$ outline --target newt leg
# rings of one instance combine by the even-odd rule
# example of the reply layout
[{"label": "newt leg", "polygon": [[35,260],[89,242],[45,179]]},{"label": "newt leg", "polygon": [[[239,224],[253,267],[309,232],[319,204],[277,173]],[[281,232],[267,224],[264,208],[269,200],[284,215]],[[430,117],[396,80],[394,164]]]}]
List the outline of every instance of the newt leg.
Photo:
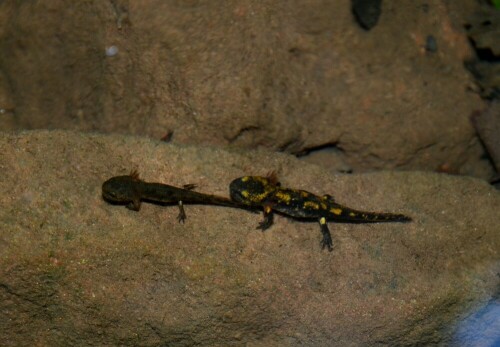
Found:
[{"label": "newt leg", "polygon": [[274,171],[269,172],[266,176],[266,177],[271,183],[272,184],[279,187],[282,184],[279,181],[276,171],[272,170]]},{"label": "newt leg", "polygon": [[187,184],[183,185],[183,188],[187,190],[192,190],[196,188],[198,186],[195,184]]},{"label": "newt leg", "polygon": [[184,222],[187,217],[187,216],[184,209],[182,201],[179,201],[178,203],[179,209],[179,213],[177,217],[178,222],[180,223],[184,223]]},{"label": "newt leg", "polygon": [[321,244],[323,250],[326,247],[330,253],[333,249],[333,245],[331,235],[325,218],[321,217],[319,220],[321,231],[323,237],[320,244]]},{"label": "newt leg", "polygon": [[141,202],[140,198],[134,198],[134,200],[133,200],[126,205],[127,208],[134,211],[139,211],[141,206]]},{"label": "newt leg", "polygon": [[264,231],[270,227],[273,223],[273,215],[272,208],[269,206],[264,206],[264,220],[261,222],[260,222],[258,227],[256,228]]},{"label": "newt leg", "polygon": [[336,202],[334,198],[330,195],[328,194],[326,194],[322,196],[322,200],[325,200],[330,202],[334,202],[334,203]]}]

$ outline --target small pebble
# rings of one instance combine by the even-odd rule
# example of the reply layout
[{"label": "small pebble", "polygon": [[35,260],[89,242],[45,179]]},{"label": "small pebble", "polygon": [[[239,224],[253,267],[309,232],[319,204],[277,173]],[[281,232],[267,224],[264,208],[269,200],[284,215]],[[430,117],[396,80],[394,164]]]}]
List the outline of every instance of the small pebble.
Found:
[{"label": "small pebble", "polygon": [[426,39],[426,43],[425,47],[426,51],[431,52],[433,53],[437,51],[437,42],[433,35],[428,35]]},{"label": "small pebble", "polygon": [[105,53],[106,51],[106,56],[110,57],[114,56],[119,53],[118,47],[113,45],[113,46],[106,47]]}]

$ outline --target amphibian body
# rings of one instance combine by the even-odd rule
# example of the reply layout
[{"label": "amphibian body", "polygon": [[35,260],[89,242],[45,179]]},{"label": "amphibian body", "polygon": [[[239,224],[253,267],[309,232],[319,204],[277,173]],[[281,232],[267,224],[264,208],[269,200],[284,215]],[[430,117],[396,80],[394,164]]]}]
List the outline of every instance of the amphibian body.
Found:
[{"label": "amphibian body", "polygon": [[186,214],[183,207],[183,203],[196,204],[215,205],[239,208],[249,209],[248,205],[242,204],[224,197],[210,195],[192,191],[195,185],[185,185],[184,188],[180,188],[160,183],[149,183],[141,180],[136,170],[129,175],[112,177],[103,183],[102,188],[102,196],[108,202],[115,204],[123,204],[128,208],[135,211],[139,211],[141,206],[141,202],[144,201],[162,204],[178,204],[179,210],[178,220],[183,223],[186,218]]},{"label": "amphibian body", "polygon": [[400,214],[382,213],[359,211],[340,205],[329,195],[318,196],[306,191],[286,188],[282,188],[274,173],[266,177],[254,176],[246,176],[233,180],[230,185],[230,193],[232,200],[250,206],[264,208],[264,219],[257,228],[263,230],[269,229],[273,222],[273,211],[292,217],[304,220],[317,220],[321,228],[322,236],[321,246],[331,251],[332,247],[331,235],[327,225],[328,221],[368,223],[381,222],[409,222],[411,218]]}]

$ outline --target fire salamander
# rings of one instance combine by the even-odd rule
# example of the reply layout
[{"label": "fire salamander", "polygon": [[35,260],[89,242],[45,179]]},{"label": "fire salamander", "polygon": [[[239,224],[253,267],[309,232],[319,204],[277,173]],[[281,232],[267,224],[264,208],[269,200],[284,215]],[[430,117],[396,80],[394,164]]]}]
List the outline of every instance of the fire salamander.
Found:
[{"label": "fire salamander", "polygon": [[179,208],[179,214],[177,218],[179,222],[184,222],[186,218],[186,214],[183,205],[184,203],[214,205],[247,209],[251,209],[248,205],[233,201],[227,198],[214,195],[205,194],[192,191],[196,186],[192,184],[185,185],[181,188],[159,183],[149,183],[140,179],[137,171],[133,171],[130,175],[112,177],[103,183],[102,188],[102,195],[105,201],[114,204],[124,204],[128,209],[139,211],[141,206],[141,202],[144,201],[162,204],[178,204]]},{"label": "fire salamander", "polygon": [[321,247],[332,251],[332,239],[326,221],[354,222],[363,223],[386,222],[409,222],[411,218],[400,214],[380,213],[360,211],[345,207],[335,202],[333,198],[329,195],[318,196],[306,191],[286,188],[282,188],[274,172],[265,177],[255,176],[246,176],[233,180],[230,185],[230,195],[233,201],[255,207],[263,207],[264,219],[256,229],[267,230],[273,224],[273,211],[295,218],[305,220],[317,220],[320,224],[322,235]]}]

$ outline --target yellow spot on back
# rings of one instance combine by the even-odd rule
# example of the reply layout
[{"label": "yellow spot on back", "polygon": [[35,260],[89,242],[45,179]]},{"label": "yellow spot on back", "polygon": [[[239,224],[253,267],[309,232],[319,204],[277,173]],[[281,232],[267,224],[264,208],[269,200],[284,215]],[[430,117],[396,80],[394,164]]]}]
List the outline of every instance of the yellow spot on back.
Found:
[{"label": "yellow spot on back", "polygon": [[241,180],[242,182],[246,182],[251,178],[249,176],[246,176],[242,178]]},{"label": "yellow spot on back", "polygon": [[281,201],[286,202],[284,203],[289,204],[291,200],[291,195],[278,190],[275,194],[277,198]]},{"label": "yellow spot on back", "polygon": [[326,221],[325,217],[321,217],[320,220],[320,224],[324,225],[325,223],[326,225]]},{"label": "yellow spot on back", "polygon": [[356,213],[352,212],[351,213],[350,211],[349,216],[354,217],[356,216]]},{"label": "yellow spot on back", "polygon": [[338,208],[333,208],[329,211],[336,215],[341,215],[342,211],[342,209]]},{"label": "yellow spot on back", "polygon": [[304,198],[308,197],[309,195],[309,193],[305,191],[300,191],[300,195]]},{"label": "yellow spot on back", "polygon": [[270,181],[267,178],[259,176],[252,176],[251,178],[255,181],[259,182],[260,183],[265,186],[266,185],[270,185]]},{"label": "yellow spot on back", "polygon": [[249,193],[247,190],[245,190],[240,193],[246,198],[248,198],[250,194]]},{"label": "yellow spot on back", "polygon": [[321,202],[321,207],[324,211],[325,210],[327,209],[327,205],[325,203]]},{"label": "yellow spot on back", "polygon": [[315,202],[310,201],[306,201],[305,203],[304,201],[303,207],[306,208],[311,208],[317,210],[319,209],[319,205]]}]

